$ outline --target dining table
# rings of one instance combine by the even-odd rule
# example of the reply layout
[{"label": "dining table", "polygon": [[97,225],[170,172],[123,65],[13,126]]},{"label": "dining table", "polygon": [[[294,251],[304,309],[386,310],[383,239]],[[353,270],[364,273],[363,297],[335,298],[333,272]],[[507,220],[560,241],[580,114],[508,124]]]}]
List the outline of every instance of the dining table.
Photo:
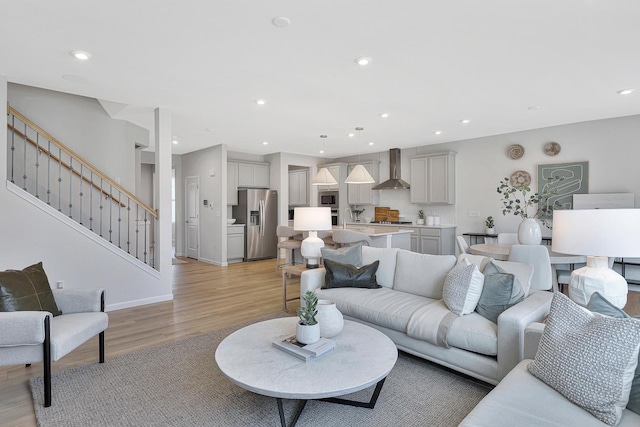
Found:
[{"label": "dining table", "polygon": [[[510,250],[513,244],[497,243],[484,243],[472,245],[469,248],[470,253],[476,255],[481,255],[493,258],[497,260],[508,260]],[[549,256],[552,272],[552,287],[554,292],[558,290],[557,274],[556,269],[556,265],[561,264],[571,264],[586,263],[588,257],[581,255],[573,255],[560,253],[552,251],[551,246],[543,245],[549,252]]]}]

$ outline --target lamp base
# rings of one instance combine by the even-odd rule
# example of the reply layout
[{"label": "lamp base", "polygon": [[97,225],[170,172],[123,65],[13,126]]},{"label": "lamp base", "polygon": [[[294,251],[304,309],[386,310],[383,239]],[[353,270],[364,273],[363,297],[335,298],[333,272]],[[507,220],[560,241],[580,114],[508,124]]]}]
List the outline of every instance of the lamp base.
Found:
[{"label": "lamp base", "polygon": [[307,259],[306,268],[310,269],[319,268],[319,261],[321,257],[321,248],[324,247],[324,241],[317,237],[317,231],[310,231],[308,237],[302,241],[300,250],[303,257]]},{"label": "lamp base", "polygon": [[572,272],[569,287],[569,297],[574,301],[582,306],[586,306],[594,292],[598,292],[612,304],[619,308],[623,308],[627,303],[628,285],[624,277],[608,267],[608,257],[587,257],[587,258],[587,266],[579,269]]},{"label": "lamp base", "polygon": [[305,267],[308,269],[314,269],[319,268],[319,264],[311,264],[307,263]]}]

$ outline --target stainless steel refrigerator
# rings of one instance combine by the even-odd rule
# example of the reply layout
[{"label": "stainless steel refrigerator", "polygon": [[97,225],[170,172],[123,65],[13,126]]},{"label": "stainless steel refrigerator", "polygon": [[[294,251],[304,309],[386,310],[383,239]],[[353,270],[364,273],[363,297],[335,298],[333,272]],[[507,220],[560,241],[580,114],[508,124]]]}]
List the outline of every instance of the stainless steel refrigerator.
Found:
[{"label": "stainless steel refrigerator", "polygon": [[276,235],[278,209],[277,204],[277,191],[273,190],[259,189],[240,189],[238,192],[238,205],[232,208],[233,216],[240,223],[246,224],[245,243],[245,261],[249,261],[276,257],[277,249],[277,233]]}]

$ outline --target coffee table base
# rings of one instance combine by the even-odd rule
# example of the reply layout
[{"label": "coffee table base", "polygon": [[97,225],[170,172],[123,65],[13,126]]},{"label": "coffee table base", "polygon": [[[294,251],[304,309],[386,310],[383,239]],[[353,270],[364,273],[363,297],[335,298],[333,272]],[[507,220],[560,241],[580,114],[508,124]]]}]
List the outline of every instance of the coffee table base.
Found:
[{"label": "coffee table base", "polygon": [[[369,402],[361,402],[338,398],[327,398],[319,399],[317,400],[333,403],[364,408],[371,409],[375,407],[377,401],[386,378],[384,378],[377,383],[372,396]],[[289,427],[294,427],[296,424],[308,400],[303,400],[294,414],[293,418]],[[277,398],[277,402],[278,410],[282,427],[287,427],[284,412],[282,400],[281,398]]]}]

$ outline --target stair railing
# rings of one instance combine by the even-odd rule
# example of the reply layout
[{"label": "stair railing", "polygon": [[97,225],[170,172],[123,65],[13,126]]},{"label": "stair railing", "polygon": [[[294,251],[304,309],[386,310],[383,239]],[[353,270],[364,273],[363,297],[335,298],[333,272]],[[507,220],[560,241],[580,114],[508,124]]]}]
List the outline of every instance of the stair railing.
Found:
[{"label": "stair railing", "polygon": [[8,105],[8,158],[7,179],[42,201],[110,242],[151,267],[156,268],[154,252],[155,241],[154,234],[158,216],[157,212],[72,150],[12,107]]}]

